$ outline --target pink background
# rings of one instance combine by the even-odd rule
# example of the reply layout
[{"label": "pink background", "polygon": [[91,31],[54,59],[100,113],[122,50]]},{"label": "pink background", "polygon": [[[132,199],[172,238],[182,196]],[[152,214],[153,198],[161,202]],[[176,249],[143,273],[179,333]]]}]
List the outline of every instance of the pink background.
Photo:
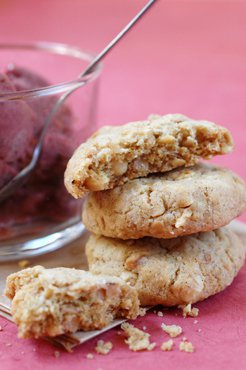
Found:
[{"label": "pink background", "polygon": [[[245,45],[246,25],[246,1],[167,1],[159,0],[149,14],[107,58],[101,81],[99,124],[118,124],[147,117],[149,113],[169,113],[180,112],[195,118],[208,119],[224,125],[232,131],[236,145],[235,151],[230,155],[217,159],[216,162],[228,166],[246,178],[245,113],[246,83],[246,49]],[[29,369],[104,369],[149,369],[153,368],[188,369],[244,369],[246,358],[246,293],[246,271],[245,267],[231,287],[224,292],[208,300],[197,305],[200,309],[199,323],[195,325],[192,318],[186,319],[174,316],[173,312],[165,314],[165,318],[156,317],[153,313],[136,321],[136,326],[146,325],[152,335],[152,339],[159,344],[168,338],[160,329],[161,322],[180,323],[184,330],[184,335],[193,342],[197,351],[192,354],[180,353],[177,348],[173,352],[165,353],[157,349],[152,352],[132,353],[127,350],[123,340],[115,329],[101,338],[113,340],[114,348],[109,356],[96,355],[93,360],[86,359],[86,354],[93,351],[95,340],[76,349],[72,355],[62,352],[60,358],[54,358],[54,348],[44,342],[24,341],[16,339],[16,328],[1,318],[0,323],[4,330],[0,334],[0,370]],[[44,40],[62,42],[77,45],[87,50],[98,51],[118,32],[145,2],[141,0],[89,0],[42,0],[37,1],[21,0],[0,0],[0,42]]]}]

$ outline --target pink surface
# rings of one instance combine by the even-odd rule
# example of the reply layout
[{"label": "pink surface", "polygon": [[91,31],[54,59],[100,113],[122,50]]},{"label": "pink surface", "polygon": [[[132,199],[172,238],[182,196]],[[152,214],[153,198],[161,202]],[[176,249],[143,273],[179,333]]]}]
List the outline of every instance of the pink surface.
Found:
[{"label": "pink surface", "polygon": [[[60,350],[60,358],[55,358],[54,354],[55,348],[42,341],[16,340],[16,330],[15,326],[0,318],[3,330],[0,334],[0,356],[1,370],[23,369],[28,370],[50,369],[95,370],[100,369],[105,370],[142,369],[146,370],[155,369],[190,369],[210,370],[217,369],[245,369],[246,355],[245,347],[246,339],[246,312],[245,308],[246,302],[246,268],[244,268],[231,286],[225,291],[205,301],[195,305],[200,309],[199,318],[182,318],[180,310],[164,311],[164,317],[159,317],[153,313],[148,313],[146,317],[137,319],[134,324],[138,327],[146,326],[148,331],[151,335],[151,341],[155,341],[159,347],[163,341],[168,340],[168,335],[161,330],[161,323],[180,325],[183,329],[183,335],[175,339],[175,346],[172,352],[164,352],[157,348],[150,352],[146,351],[134,353],[129,350],[124,342],[123,336],[116,334],[120,329],[114,329],[99,338],[112,341],[114,347],[109,355],[104,356],[95,353],[94,348],[98,337],[76,348],[72,354]],[[195,345],[195,353],[186,353],[178,351],[178,344],[184,335]],[[93,353],[95,357],[91,359],[86,358],[87,353]],[[198,319],[198,323],[194,324],[194,319]]]},{"label": "pink surface", "polygon": [[[246,83],[246,52],[245,45],[246,23],[246,3],[238,1],[164,1],[160,1],[151,12],[107,59],[101,82],[101,92],[99,118],[99,124],[119,124],[127,121],[144,118],[150,113],[161,113],[180,112],[196,118],[206,118],[222,124],[231,129],[235,139],[236,149],[231,155],[216,159],[216,162],[230,167],[246,178],[245,113]],[[127,349],[122,338],[113,330],[101,337],[113,341],[114,347],[110,355],[104,357],[97,354],[93,360],[86,359],[86,354],[93,351],[95,340],[75,350],[73,354],[62,353],[59,358],[54,358],[54,348],[44,342],[22,341],[17,339],[15,326],[2,319],[0,323],[4,329],[0,334],[0,370],[31,369],[104,369],[160,369],[164,368],[177,369],[244,369],[246,358],[245,346],[246,342],[246,267],[231,286],[224,292],[198,305],[200,309],[199,323],[195,325],[192,318],[175,317],[173,312],[166,313],[164,318],[157,317],[152,313],[136,322],[136,326],[146,325],[154,340],[159,344],[168,338],[160,329],[161,322],[178,323],[184,328],[184,335],[193,342],[197,351],[192,354],[180,353],[176,347],[172,353],[161,352],[158,348],[152,352],[132,353]],[[0,42],[44,40],[63,42],[78,45],[86,49],[97,51],[117,32],[145,1],[93,0],[88,1],[74,0],[46,0],[34,2],[27,0],[0,0],[0,21],[1,27]]]}]

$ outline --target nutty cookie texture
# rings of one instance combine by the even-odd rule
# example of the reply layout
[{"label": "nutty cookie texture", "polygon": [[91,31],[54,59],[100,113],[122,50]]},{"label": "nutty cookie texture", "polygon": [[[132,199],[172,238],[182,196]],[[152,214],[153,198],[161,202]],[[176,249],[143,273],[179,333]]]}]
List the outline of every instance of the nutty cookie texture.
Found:
[{"label": "nutty cookie texture", "polygon": [[153,175],[146,178],[140,178],[132,180],[123,185],[110,190],[90,193],[83,208],[83,223],[93,233],[110,237],[124,239],[136,239],[147,236],[158,238],[173,238],[198,232],[213,230],[225,225],[244,211],[246,207],[246,184],[241,178],[229,170],[209,165],[199,164],[192,167],[177,169],[163,174]]},{"label": "nutty cookie texture", "polygon": [[136,290],[118,278],[110,276],[95,276],[86,271],[67,268],[60,268],[46,269],[40,266],[26,269],[11,275],[7,278],[7,285],[5,293],[12,301],[12,305],[11,309],[14,321],[18,327],[18,335],[22,338],[37,338],[47,336],[53,337],[62,334],[75,332],[78,330],[90,330],[99,329],[107,325],[116,317],[120,317],[132,319],[136,318],[139,312],[139,301]]},{"label": "nutty cookie texture", "polygon": [[106,274],[120,277],[135,287],[138,292],[141,305],[155,305],[160,304],[167,306],[180,305],[197,302],[221,291],[231,284],[244,262],[245,258],[245,252],[241,240],[231,231],[227,228],[222,228],[217,230],[173,239],[163,239],[145,238],[137,240],[125,241],[92,235],[86,246],[86,251],[90,271],[95,274]]},{"label": "nutty cookie texture", "polygon": [[76,198],[81,198],[89,191],[98,191],[111,189],[126,182],[130,179],[147,176],[149,173],[164,172],[178,167],[194,165],[202,158],[207,159],[219,154],[224,154],[232,150],[233,144],[231,136],[228,130],[211,122],[193,120],[180,114],[170,114],[163,116],[151,116],[148,120],[135,122],[120,126],[109,126],[103,127],[77,149],[69,161],[65,173],[65,185],[68,191]]}]

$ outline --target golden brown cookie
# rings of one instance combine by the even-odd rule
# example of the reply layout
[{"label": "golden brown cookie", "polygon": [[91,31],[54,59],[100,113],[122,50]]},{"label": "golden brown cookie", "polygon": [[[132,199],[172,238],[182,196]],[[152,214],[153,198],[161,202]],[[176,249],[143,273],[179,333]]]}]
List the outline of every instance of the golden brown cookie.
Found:
[{"label": "golden brown cookie", "polygon": [[233,144],[231,136],[228,130],[211,122],[194,120],[179,114],[170,114],[165,116],[152,116],[148,120],[135,122],[120,126],[109,126],[103,127],[77,149],[68,163],[65,175],[65,184],[68,191],[76,198],[83,197],[87,191],[99,191],[113,188],[126,182],[130,179],[146,176],[150,173],[163,172],[182,166],[194,165],[201,158],[209,159],[215,155],[227,153],[232,150]]},{"label": "golden brown cookie", "polygon": [[66,333],[72,333],[78,330],[90,330],[99,329],[110,323],[115,317],[134,318],[138,315],[139,309],[139,302],[136,290],[120,279],[110,276],[95,276],[88,272],[69,268],[60,268],[46,269],[40,266],[26,269],[11,275],[7,278],[7,286],[5,292],[8,298],[12,299],[12,305],[11,310],[14,321],[18,327],[18,335],[22,338],[37,338],[47,336],[51,337]]},{"label": "golden brown cookie", "polygon": [[137,240],[125,241],[92,235],[87,243],[86,250],[90,271],[95,274],[104,274],[117,276],[129,283],[138,291],[141,305],[152,305],[161,304],[167,306],[180,305],[194,303],[221,291],[231,284],[244,262],[245,258],[245,252],[241,240],[231,231],[227,228],[222,228],[217,230],[173,239],[163,239],[145,238]]},{"label": "golden brown cookie", "polygon": [[89,193],[83,209],[83,222],[90,231],[99,235],[123,239],[136,239],[147,236],[158,238],[171,238],[203,231],[213,230],[227,224],[246,209],[246,184],[241,178],[229,170],[218,167],[200,164],[193,167],[177,169],[166,173],[132,180],[123,185],[107,191]]}]

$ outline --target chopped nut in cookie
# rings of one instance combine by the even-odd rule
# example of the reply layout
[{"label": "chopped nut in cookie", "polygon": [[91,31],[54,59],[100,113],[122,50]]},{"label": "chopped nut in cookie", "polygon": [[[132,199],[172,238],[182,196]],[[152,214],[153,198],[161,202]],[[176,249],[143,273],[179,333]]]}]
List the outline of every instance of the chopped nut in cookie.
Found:
[{"label": "chopped nut in cookie", "polygon": [[176,337],[182,333],[182,328],[180,326],[176,325],[165,325],[164,322],[161,326],[161,327],[166,333],[170,335],[170,337]]},{"label": "chopped nut in cookie", "polygon": [[149,337],[151,335],[139,329],[128,323],[124,323],[121,325],[122,331],[123,329],[127,337],[126,343],[128,344],[129,348],[133,351],[138,351],[146,349],[150,351],[151,350],[157,345],[154,343],[150,343]]},{"label": "chopped nut in cookie", "polygon": [[21,260],[18,262],[18,266],[23,269],[29,266],[30,264],[31,263],[27,260]]}]

